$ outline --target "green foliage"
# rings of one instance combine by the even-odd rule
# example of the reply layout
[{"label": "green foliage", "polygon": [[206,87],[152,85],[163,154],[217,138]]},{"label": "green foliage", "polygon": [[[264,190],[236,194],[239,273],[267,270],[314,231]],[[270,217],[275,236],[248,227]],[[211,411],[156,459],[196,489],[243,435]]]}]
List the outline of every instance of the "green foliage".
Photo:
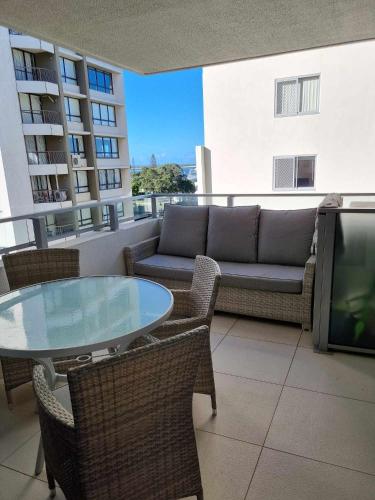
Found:
[{"label": "green foliage", "polygon": [[143,168],[140,173],[133,174],[132,179],[132,189],[133,195],[136,195],[144,193],[195,193],[195,186],[193,182],[188,179],[179,165],[175,164],[167,164],[159,167]]}]

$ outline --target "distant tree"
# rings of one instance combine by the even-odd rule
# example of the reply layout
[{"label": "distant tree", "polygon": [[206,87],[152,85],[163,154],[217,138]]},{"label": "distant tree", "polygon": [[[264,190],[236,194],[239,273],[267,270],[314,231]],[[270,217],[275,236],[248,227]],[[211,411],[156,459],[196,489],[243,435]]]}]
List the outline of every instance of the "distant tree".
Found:
[{"label": "distant tree", "polygon": [[157,161],[155,155],[156,154],[152,154],[150,160],[150,166],[153,167],[157,167]]},{"label": "distant tree", "polygon": [[195,186],[193,182],[188,179],[180,166],[176,164],[167,164],[159,167],[143,168],[139,174],[133,174],[132,179],[132,184],[133,196],[142,193],[195,193]]}]

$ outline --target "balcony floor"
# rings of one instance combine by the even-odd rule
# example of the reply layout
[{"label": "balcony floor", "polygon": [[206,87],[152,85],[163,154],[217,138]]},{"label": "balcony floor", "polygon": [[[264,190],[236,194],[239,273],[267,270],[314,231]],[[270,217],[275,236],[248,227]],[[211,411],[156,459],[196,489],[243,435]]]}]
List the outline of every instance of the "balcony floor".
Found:
[{"label": "balcony floor", "polygon": [[[375,488],[375,358],[339,353],[325,355],[313,353],[310,335],[295,326],[240,318],[221,314],[215,316],[212,329],[212,344],[218,403],[218,416],[212,419],[209,397],[201,395],[194,395],[194,414],[204,490],[206,500],[345,500],[373,500]],[[48,498],[45,472],[36,480],[32,475],[39,436],[38,423],[31,387],[25,386],[14,391],[15,404],[12,413],[6,407],[4,392],[0,386],[0,468],[1,500],[26,499],[31,500]],[[63,494],[59,490],[56,499],[64,499]]]}]

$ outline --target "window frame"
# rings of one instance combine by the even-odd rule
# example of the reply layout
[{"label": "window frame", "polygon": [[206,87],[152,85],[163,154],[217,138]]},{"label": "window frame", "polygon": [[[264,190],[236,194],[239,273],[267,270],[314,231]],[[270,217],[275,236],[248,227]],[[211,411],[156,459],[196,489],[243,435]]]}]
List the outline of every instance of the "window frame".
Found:
[{"label": "window frame", "polygon": [[[89,192],[89,182],[87,172],[86,170],[75,170],[73,171],[74,175],[74,189],[76,194],[84,193]],[[87,174],[86,175],[86,185],[83,185],[79,183],[79,174],[83,173]]]},{"label": "window frame", "polygon": [[[116,119],[116,113],[115,106],[108,104],[95,102],[91,102],[91,106],[92,120],[94,125],[99,125],[111,127],[115,127],[117,126]],[[106,106],[107,110],[107,115],[109,118],[108,108],[113,108],[114,120],[106,119],[102,118],[102,112],[101,108]],[[100,119],[94,118],[94,105],[97,105],[99,108],[99,113]]]},{"label": "window frame", "polygon": [[[58,56],[60,57],[60,69],[61,77],[64,83],[66,83],[74,85],[78,85],[78,80],[77,75],[76,64],[74,60],[62,56]],[[75,76],[74,78],[69,76],[67,76],[65,64],[65,61],[70,61],[74,66],[74,72]]]},{"label": "window frame", "polygon": [[[93,225],[93,220],[91,208],[88,207],[88,210],[90,210],[90,219],[82,217],[82,209],[77,210],[77,220],[79,227],[84,227]],[[89,222],[83,223],[85,222],[83,221],[91,221]]]},{"label": "window frame", "polygon": [[[68,134],[69,149],[69,153],[72,154],[80,155],[81,158],[86,158],[85,146],[83,136],[78,134]],[[76,150],[75,146],[76,144],[79,145],[77,140],[76,142],[76,139],[77,137],[81,137],[82,139],[83,149],[82,151],[78,149]],[[70,145],[70,138],[72,138],[72,142],[74,151],[71,150]]]},{"label": "window frame", "polygon": [[[320,97],[321,77],[321,73],[315,73],[311,74],[301,75],[295,76],[275,79],[274,84],[274,117],[277,118],[291,117],[300,116],[304,116],[320,114]],[[281,113],[277,113],[277,95],[278,83],[285,82],[288,81],[295,81],[297,86],[297,109],[296,113],[291,113],[285,114]],[[317,99],[318,103],[318,107],[317,111],[305,112],[299,112],[300,102],[300,88],[299,81],[308,78],[312,78],[317,76],[319,80],[318,91],[318,97]]]},{"label": "window frame", "polygon": [[[26,50],[21,49],[17,48],[12,48],[12,56],[15,73],[16,80],[30,81],[34,81],[34,72],[36,67],[36,63],[35,54]],[[18,52],[22,54],[23,66],[21,67],[17,66],[14,57],[15,52]],[[26,55],[30,58],[31,65],[28,64],[26,60]],[[25,77],[21,78],[16,78],[20,74]]]},{"label": "window frame", "polygon": [[[93,66],[87,66],[89,88],[92,90],[108,94],[113,94],[113,80],[112,73],[95,67]],[[91,84],[90,79],[90,72],[94,72],[95,74],[95,80],[96,84]],[[98,81],[98,73],[101,73],[103,76],[104,85],[99,84]],[[106,84],[106,76],[110,78],[110,85],[109,88]]]},{"label": "window frame", "polygon": [[[81,110],[80,105],[80,101],[79,99],[68,96],[64,96],[64,108],[65,113],[67,121],[77,123],[82,123]],[[71,112],[70,105],[70,101],[73,100],[78,102],[79,110],[79,115],[76,115]],[[66,103],[68,103],[68,113],[67,111],[65,102]],[[73,119],[69,119],[73,117],[74,118],[78,118],[78,120]]]},{"label": "window frame", "polygon": [[[117,137],[101,136],[95,136],[95,148],[96,158],[99,159],[119,159],[119,150],[118,139]],[[104,146],[104,142],[105,140],[109,140],[110,144],[110,152],[106,152]],[[97,147],[97,143],[98,139],[101,142],[102,146],[102,152],[99,152]],[[113,142],[117,143],[116,144],[116,150],[113,149]]]},{"label": "window frame", "polygon": [[[99,186],[99,190],[102,191],[116,189],[121,189],[122,187],[122,178],[121,169],[119,168],[114,168],[112,169],[98,169],[99,171],[98,176]],[[108,172],[109,172],[113,173],[113,177],[114,181],[110,182],[108,178]],[[119,175],[119,182],[116,182],[116,176],[115,171],[118,171]],[[101,178],[102,174],[105,178],[105,183],[101,183]]]},{"label": "window frame", "polygon": [[[277,192],[300,191],[316,191],[316,176],[317,158],[317,154],[301,154],[299,155],[286,155],[274,156],[273,159],[272,185],[272,190]],[[276,160],[281,159],[289,159],[292,158],[294,162],[294,186],[290,188],[277,188],[275,185],[276,176],[275,173]],[[313,187],[297,187],[298,175],[298,158],[314,158],[313,173]]]}]

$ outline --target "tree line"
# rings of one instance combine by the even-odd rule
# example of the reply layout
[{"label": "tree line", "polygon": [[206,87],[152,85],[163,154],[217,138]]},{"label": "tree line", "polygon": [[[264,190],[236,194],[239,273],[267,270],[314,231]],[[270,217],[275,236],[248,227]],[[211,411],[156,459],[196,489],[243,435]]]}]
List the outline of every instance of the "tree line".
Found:
[{"label": "tree line", "polygon": [[194,193],[196,189],[194,183],[190,180],[187,177],[180,165],[176,164],[164,164],[166,165],[158,166],[145,167],[138,173],[132,173],[132,189],[133,195],[153,193]]}]

